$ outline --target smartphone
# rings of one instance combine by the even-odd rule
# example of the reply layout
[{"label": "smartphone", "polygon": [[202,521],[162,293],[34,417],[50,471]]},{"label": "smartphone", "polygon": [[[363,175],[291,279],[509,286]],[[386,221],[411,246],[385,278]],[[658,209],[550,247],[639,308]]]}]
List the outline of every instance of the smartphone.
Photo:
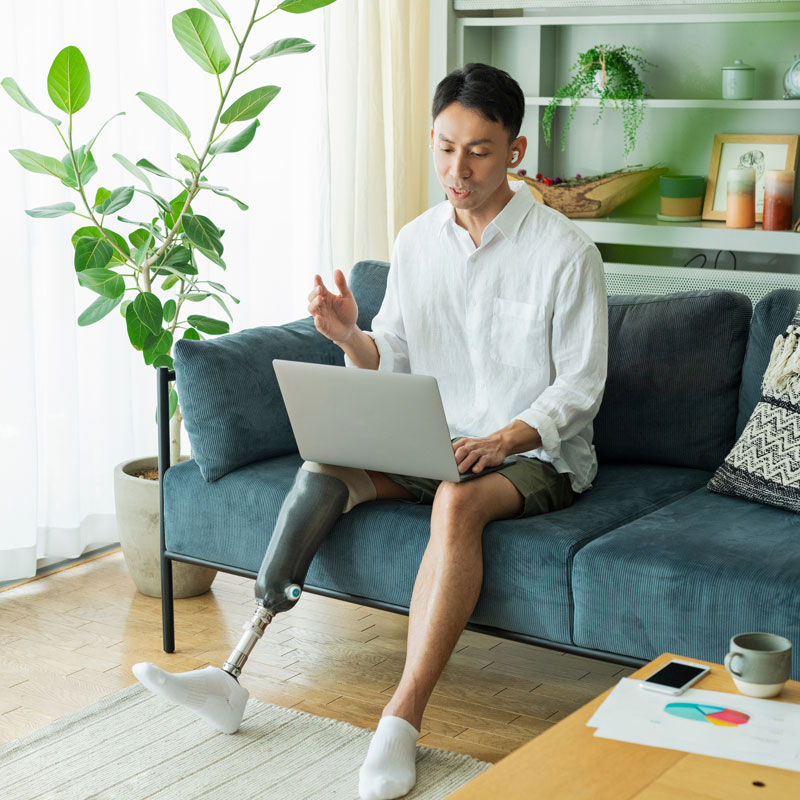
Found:
[{"label": "smartphone", "polygon": [[682,693],[710,671],[709,667],[693,662],[673,659],[639,684],[641,688],[676,696]]}]

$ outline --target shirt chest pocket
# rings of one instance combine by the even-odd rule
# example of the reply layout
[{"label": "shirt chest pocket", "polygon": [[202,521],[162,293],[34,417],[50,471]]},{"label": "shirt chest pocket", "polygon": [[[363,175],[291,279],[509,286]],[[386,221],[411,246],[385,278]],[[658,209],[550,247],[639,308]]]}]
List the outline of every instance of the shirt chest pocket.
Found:
[{"label": "shirt chest pocket", "polygon": [[528,369],[545,369],[549,362],[549,349],[548,345],[549,333],[545,307],[498,297],[493,300],[491,324],[490,352],[493,359],[505,365]]}]

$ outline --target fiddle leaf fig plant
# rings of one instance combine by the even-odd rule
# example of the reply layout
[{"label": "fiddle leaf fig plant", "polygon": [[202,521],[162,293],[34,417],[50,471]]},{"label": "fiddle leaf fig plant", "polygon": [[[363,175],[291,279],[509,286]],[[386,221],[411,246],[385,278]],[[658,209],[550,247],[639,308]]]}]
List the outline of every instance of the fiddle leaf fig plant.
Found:
[{"label": "fiddle leaf fig plant", "polygon": [[[168,171],[141,156],[135,162],[119,152],[112,156],[135,180],[129,185],[97,188],[92,196],[87,186],[99,170],[92,150],[104,127],[125,111],[113,114],[89,140],[80,144],[73,118],[89,101],[91,93],[90,71],[83,53],[73,45],[58,52],[47,75],[47,92],[53,104],[66,118],[44,114],[25,94],[14,79],[6,76],[0,83],[16,104],[52,123],[66,152],[59,157],[19,148],[9,152],[25,170],[54,177],[75,194],[75,201],[58,202],[25,211],[32,218],[54,218],[69,214],[81,218],[82,224],[72,235],[73,263],[78,283],[98,296],[78,317],[79,326],[94,324],[119,307],[130,342],[148,365],[173,368],[172,348],[176,338],[196,339],[227,333],[232,316],[228,304],[240,302],[219,282],[205,277],[209,268],[225,269],[223,230],[199,210],[205,192],[231,199],[243,212],[248,206],[205,176],[216,159],[242,150],[253,141],[260,123],[258,117],[281,91],[279,86],[263,85],[232,99],[233,86],[244,73],[268,58],[309,52],[315,45],[302,38],[283,38],[250,55],[246,66],[241,61],[254,27],[275,12],[306,13],[330,4],[335,0],[286,0],[259,16],[260,0],[251,0],[249,20],[238,33],[220,0],[198,0],[199,8],[190,8],[173,15],[172,33],[187,55],[213,79],[219,98],[206,136],[196,138],[179,112],[162,99],[143,90],[135,95],[157,116],[185,138],[187,152],[175,154],[176,164]],[[173,421],[172,461],[179,456],[180,414],[175,386],[170,390],[170,415]],[[140,194],[153,203],[153,212],[134,220],[120,214]],[[217,304],[227,320],[193,312],[192,305],[210,298]],[[213,17],[223,20],[233,41],[230,55]]]},{"label": "fiddle leaf fig plant", "polygon": [[566,148],[566,135],[580,100],[593,95],[598,96],[600,110],[594,126],[600,122],[609,99],[618,109],[621,101],[625,157],[635,148],[636,136],[644,117],[645,86],[637,70],[646,70],[648,66],[656,66],[640,55],[641,48],[625,46],[598,45],[579,55],[578,59],[569,69],[577,71],[566,85],[558,90],[545,109],[541,123],[546,145],[550,147],[553,121],[557,108],[563,99],[568,98],[572,101],[568,118],[562,130],[561,149]]}]

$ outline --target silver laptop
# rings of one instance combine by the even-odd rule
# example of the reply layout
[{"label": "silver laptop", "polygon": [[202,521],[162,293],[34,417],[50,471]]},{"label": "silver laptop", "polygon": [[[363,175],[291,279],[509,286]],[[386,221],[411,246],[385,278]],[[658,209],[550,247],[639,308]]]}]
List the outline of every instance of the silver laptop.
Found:
[{"label": "silver laptop", "polygon": [[274,359],[273,365],[300,454],[304,460],[398,474],[458,482],[483,476],[513,462],[508,458],[504,464],[475,473],[459,473],[437,383],[433,377]]}]

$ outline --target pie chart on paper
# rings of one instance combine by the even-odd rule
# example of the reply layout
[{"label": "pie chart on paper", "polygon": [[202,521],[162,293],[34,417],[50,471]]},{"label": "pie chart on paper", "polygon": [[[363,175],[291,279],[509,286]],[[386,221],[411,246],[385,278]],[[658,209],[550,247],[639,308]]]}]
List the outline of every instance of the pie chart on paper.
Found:
[{"label": "pie chart on paper", "polygon": [[671,715],[690,720],[709,723],[719,726],[730,727],[736,727],[747,723],[750,718],[747,714],[723,707],[692,703],[670,703],[665,706],[665,711]]}]

